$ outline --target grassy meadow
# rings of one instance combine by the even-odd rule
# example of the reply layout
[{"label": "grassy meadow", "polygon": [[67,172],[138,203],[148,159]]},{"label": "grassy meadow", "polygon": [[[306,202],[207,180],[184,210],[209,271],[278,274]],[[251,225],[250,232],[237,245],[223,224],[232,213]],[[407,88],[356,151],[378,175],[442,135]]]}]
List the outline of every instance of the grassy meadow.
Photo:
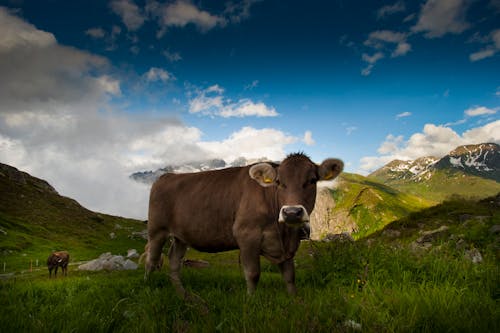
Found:
[{"label": "grassy meadow", "polygon": [[18,275],[0,282],[0,332],[209,332],[355,332],[498,332],[500,328],[500,274],[497,255],[490,249],[483,254],[484,260],[481,264],[474,264],[451,246],[444,245],[436,251],[419,253],[378,242],[313,243],[303,242],[297,258],[297,275],[298,297],[289,297],[276,267],[262,260],[263,273],[256,295],[246,296],[244,279],[238,264],[237,251],[218,254],[204,254],[189,250],[187,258],[209,260],[211,267],[200,269],[184,267],[183,278],[186,288],[200,298],[195,301],[183,301],[177,297],[167,277],[167,269],[154,273],[148,281],[143,281],[143,270],[114,272],[80,272],[70,267],[69,277],[48,280],[45,271]]}]

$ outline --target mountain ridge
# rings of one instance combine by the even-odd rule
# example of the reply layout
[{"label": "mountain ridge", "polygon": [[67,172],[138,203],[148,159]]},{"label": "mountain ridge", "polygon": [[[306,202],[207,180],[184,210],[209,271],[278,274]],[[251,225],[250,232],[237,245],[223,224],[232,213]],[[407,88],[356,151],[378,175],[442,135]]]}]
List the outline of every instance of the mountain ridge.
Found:
[{"label": "mountain ridge", "polygon": [[416,182],[428,179],[434,170],[453,169],[460,170],[467,174],[478,176],[483,178],[492,179],[498,182],[500,181],[500,146],[495,143],[482,143],[480,144],[474,144],[458,146],[443,157],[439,158],[431,156],[421,157],[414,160],[394,160],[381,167],[367,176],[384,180],[409,179]]},{"label": "mountain ridge", "polygon": [[393,187],[399,190],[410,193],[436,201],[441,201],[453,195],[481,198],[496,195],[500,190],[500,145],[493,143],[483,143],[479,144],[458,146],[443,157],[424,157],[407,161],[394,160],[368,175],[368,177]]}]

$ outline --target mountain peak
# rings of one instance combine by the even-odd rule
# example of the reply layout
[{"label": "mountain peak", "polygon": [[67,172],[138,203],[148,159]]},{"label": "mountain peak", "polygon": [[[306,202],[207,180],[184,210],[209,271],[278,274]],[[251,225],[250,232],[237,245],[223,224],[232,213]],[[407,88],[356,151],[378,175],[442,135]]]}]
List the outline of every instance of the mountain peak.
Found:
[{"label": "mountain peak", "polygon": [[391,181],[398,180],[411,180],[417,182],[428,180],[432,175],[435,170],[442,170],[461,171],[467,174],[478,176],[484,178],[500,181],[500,145],[493,143],[475,144],[463,145],[456,148],[443,157],[439,158],[429,156],[406,161],[394,160],[372,173],[370,176]]},{"label": "mountain peak", "polygon": [[447,169],[452,168],[460,170],[466,173],[498,181],[500,181],[500,145],[493,143],[482,143],[484,144],[468,145],[459,146],[441,159],[436,164],[436,169]]}]

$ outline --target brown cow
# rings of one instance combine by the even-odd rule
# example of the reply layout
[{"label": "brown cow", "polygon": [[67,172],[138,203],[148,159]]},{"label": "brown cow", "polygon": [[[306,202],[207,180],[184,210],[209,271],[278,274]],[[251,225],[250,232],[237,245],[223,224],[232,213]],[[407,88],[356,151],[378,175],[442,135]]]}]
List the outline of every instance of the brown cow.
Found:
[{"label": "brown cow", "polygon": [[65,277],[67,274],[67,267],[69,263],[70,257],[68,252],[64,251],[57,251],[50,254],[47,260],[47,264],[49,272],[49,279],[51,276],[52,270],[55,269],[55,278],[57,275],[58,266],[59,268],[60,266]]},{"label": "brown cow", "polygon": [[170,235],[173,239],[169,252],[170,279],[181,297],[187,296],[180,279],[181,262],[188,246],[203,252],[218,252],[240,248],[240,256],[244,271],[248,294],[254,292],[260,276],[260,254],[273,263],[278,264],[290,294],[296,294],[294,257],[299,245],[303,227],[309,221],[309,217],[314,207],[316,195],[316,181],[334,179],[343,170],[343,162],[338,159],[328,159],[319,165],[314,164],[305,154],[297,153],[288,156],[281,164],[267,163],[260,163],[250,166],[186,174],[164,174],[152,186],[150,195],[148,228],[149,246],[146,264],[146,278],[151,271],[159,268],[163,246]]}]

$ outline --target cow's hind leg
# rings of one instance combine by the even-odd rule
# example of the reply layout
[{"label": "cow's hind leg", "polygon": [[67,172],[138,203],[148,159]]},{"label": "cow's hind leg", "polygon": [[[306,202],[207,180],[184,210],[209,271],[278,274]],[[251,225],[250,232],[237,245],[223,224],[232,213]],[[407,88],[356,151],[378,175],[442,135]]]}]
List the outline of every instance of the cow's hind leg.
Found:
[{"label": "cow's hind leg", "polygon": [[167,235],[166,232],[159,232],[154,234],[154,236],[150,235],[147,246],[147,254],[145,266],[145,280],[148,277],[150,272],[155,270],[159,270],[161,267],[162,253],[163,247],[167,239]]},{"label": "cow's hind leg", "polygon": [[182,264],[182,260],[187,250],[187,245],[183,242],[176,238],[174,238],[168,253],[169,258],[170,276],[171,281],[180,297],[185,298],[187,295],[180,278],[180,272]]}]

